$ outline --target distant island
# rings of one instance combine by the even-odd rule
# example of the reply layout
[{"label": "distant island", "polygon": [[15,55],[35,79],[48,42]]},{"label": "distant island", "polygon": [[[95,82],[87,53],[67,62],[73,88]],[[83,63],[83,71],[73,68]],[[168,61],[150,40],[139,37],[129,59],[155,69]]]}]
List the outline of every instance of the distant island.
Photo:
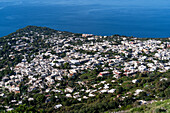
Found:
[{"label": "distant island", "polygon": [[59,31],[45,27],[27,26],[27,27],[20,29],[15,32],[0,38],[0,112],[19,113],[17,112],[49,113],[93,113],[107,112],[105,113],[116,112],[130,113],[149,112],[157,113],[164,112],[170,112],[170,61],[170,38],[145,38],[129,37],[117,35],[107,36],[101,36],[90,34],[73,33],[65,31]]}]

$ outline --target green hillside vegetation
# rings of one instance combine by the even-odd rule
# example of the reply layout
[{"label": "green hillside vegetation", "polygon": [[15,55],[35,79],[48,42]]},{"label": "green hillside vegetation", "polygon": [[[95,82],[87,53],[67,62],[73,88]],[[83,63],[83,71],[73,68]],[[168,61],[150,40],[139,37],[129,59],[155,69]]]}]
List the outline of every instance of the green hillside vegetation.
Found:
[{"label": "green hillside vegetation", "polygon": [[138,112],[143,113],[170,113],[170,99],[163,101],[159,101],[151,104],[145,105],[138,107],[137,107],[130,109],[130,113],[140,113]]}]

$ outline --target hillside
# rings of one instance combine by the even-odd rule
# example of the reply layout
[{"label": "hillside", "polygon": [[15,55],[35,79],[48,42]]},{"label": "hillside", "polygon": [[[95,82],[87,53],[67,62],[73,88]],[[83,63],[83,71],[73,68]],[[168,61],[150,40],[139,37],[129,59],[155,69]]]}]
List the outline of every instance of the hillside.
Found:
[{"label": "hillside", "polygon": [[91,34],[80,34],[63,31],[59,31],[44,27],[28,26],[8,35],[0,38],[0,112],[46,112],[53,113],[57,112],[62,113],[71,113],[112,112],[125,111],[138,112],[147,111],[151,109],[158,111],[162,109],[157,109],[157,107],[162,107],[163,106],[168,110],[166,103],[162,103],[158,106],[158,104],[149,104],[156,101],[164,100],[169,102],[170,96],[170,46],[170,39],[142,39],[134,37],[128,37],[116,35],[108,36],[99,36]]},{"label": "hillside", "polygon": [[130,112],[135,113],[141,112],[146,113],[161,113],[159,112],[164,113],[169,113],[170,111],[170,99],[168,99],[164,101],[159,101],[148,105],[144,105],[140,107],[136,108],[134,108],[130,109]]}]

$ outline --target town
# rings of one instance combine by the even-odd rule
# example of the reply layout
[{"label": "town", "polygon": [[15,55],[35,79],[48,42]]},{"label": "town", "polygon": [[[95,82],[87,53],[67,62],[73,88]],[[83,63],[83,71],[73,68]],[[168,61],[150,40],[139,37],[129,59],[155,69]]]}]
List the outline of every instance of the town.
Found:
[{"label": "town", "polygon": [[[66,98],[76,100],[76,103],[88,101],[89,98],[97,98],[98,95],[106,95],[113,94],[115,98],[122,100],[132,95],[136,98],[143,92],[146,92],[146,95],[152,95],[155,99],[148,101],[144,99],[135,100],[143,104],[155,102],[159,95],[147,93],[144,88],[150,85],[146,83],[144,87],[138,88],[134,90],[126,90],[125,93],[121,94],[121,89],[125,83],[134,86],[138,84],[142,81],[139,77],[145,77],[149,73],[167,73],[170,69],[170,42],[168,38],[166,41],[157,39],[142,39],[134,37],[128,37],[116,35],[110,36],[98,36],[91,34],[75,34],[63,35],[63,32],[58,31],[57,33],[47,34],[31,31],[27,31],[21,37],[19,33],[11,37],[12,45],[9,40],[8,44],[16,53],[11,51],[7,57],[14,60],[16,55],[20,53],[22,60],[9,69],[13,71],[13,74],[3,76],[0,82],[0,98],[7,98],[8,93],[19,94],[19,98],[13,98],[6,103],[4,101],[0,107],[7,111],[14,110],[15,107],[22,104],[26,101],[29,103],[34,102],[36,98],[31,94],[45,94],[44,104],[52,101],[51,96],[54,96],[56,104],[52,106],[53,109],[58,110],[68,105],[63,105],[59,98],[60,95]],[[35,53],[30,55],[23,51],[31,51],[35,47],[31,44],[35,42],[36,37],[40,37],[49,48],[43,48],[39,47]],[[169,81],[169,76],[165,77],[160,77],[158,81]],[[127,83],[121,80],[122,78],[130,81]],[[3,71],[7,66],[4,65],[0,70]],[[4,46],[0,46],[1,51]],[[123,105],[118,105],[119,109]],[[168,87],[166,91],[169,91]],[[1,58],[2,61],[3,56]]]}]

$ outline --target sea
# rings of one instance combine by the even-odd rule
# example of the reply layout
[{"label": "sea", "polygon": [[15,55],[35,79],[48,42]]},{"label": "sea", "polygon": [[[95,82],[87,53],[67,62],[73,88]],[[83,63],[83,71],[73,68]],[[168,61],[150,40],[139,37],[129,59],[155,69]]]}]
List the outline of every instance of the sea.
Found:
[{"label": "sea", "polygon": [[8,35],[10,33],[14,32],[18,29],[31,25],[47,27],[58,30],[63,31],[67,31],[75,33],[84,33],[97,35],[108,36],[116,34],[127,36],[131,36],[145,38],[163,38],[170,37],[170,0],[40,0],[32,0],[28,1],[24,0],[0,0],[0,37]]}]

